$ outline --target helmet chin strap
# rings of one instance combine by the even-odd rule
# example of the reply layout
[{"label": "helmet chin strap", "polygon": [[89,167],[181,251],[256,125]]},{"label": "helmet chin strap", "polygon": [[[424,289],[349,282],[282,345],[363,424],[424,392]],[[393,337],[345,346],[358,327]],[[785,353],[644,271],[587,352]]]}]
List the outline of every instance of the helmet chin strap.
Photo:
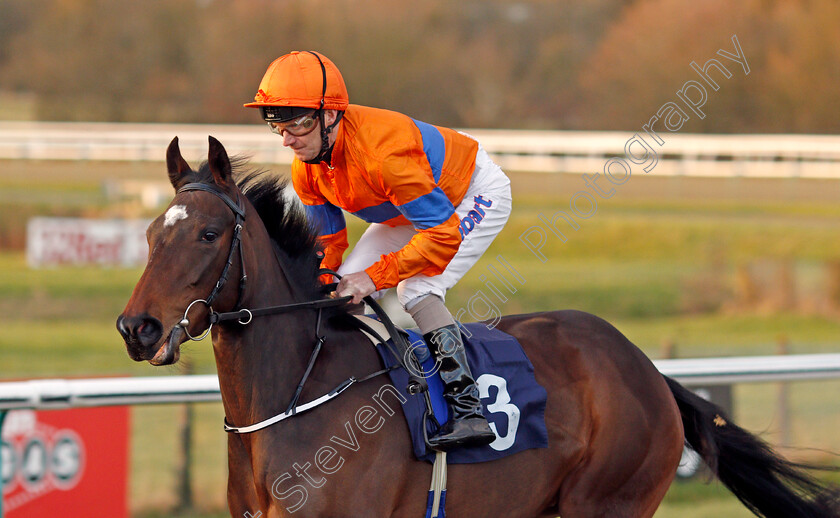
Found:
[{"label": "helmet chin strap", "polygon": [[323,81],[322,86],[322,91],[320,105],[316,112],[319,119],[321,140],[322,141],[320,153],[316,157],[310,160],[304,162],[308,164],[318,164],[325,161],[329,166],[331,159],[331,147],[329,141],[329,135],[341,119],[343,115],[343,111],[337,112],[336,120],[328,127],[325,125],[324,116],[325,97],[327,86],[326,70],[323,62],[318,54],[311,51],[307,51],[317,59],[321,69]]},{"label": "helmet chin strap", "polygon": [[330,165],[332,147],[329,142],[329,135],[332,131],[339,123],[344,113],[343,111],[337,112],[336,119],[329,127],[325,125],[323,109],[318,109],[317,114],[320,126],[321,144],[321,150],[317,156],[310,160],[304,161],[305,163],[315,165],[324,162]]}]

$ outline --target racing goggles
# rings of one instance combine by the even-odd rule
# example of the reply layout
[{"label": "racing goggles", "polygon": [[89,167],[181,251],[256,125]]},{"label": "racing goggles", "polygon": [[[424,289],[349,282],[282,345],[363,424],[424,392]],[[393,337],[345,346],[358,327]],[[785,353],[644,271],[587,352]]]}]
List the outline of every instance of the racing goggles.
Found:
[{"label": "racing goggles", "polygon": [[287,121],[274,121],[268,120],[267,123],[271,131],[278,135],[283,136],[287,133],[293,136],[300,137],[304,136],[312,132],[317,127],[316,110]]}]

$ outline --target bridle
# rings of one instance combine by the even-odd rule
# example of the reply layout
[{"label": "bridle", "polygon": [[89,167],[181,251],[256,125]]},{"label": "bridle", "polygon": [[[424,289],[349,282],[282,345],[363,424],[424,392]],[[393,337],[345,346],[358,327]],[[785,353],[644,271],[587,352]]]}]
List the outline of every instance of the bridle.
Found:
[{"label": "bridle", "polygon": [[[236,203],[226,194],[212,184],[198,183],[189,183],[178,189],[177,193],[192,191],[203,191],[213,194],[222,200],[233,212],[235,217],[233,235],[230,248],[226,262],[221,274],[210,294],[206,299],[197,299],[190,303],[185,311],[183,319],[176,325],[182,328],[189,339],[195,341],[201,341],[210,331],[214,324],[221,322],[235,320],[242,325],[249,325],[254,317],[283,313],[307,308],[315,309],[346,304],[353,297],[330,298],[255,309],[239,308],[247,282],[247,277],[243,252],[241,235],[245,218],[245,211],[238,196]],[[215,312],[212,307],[212,303],[226,283],[237,248],[239,252],[241,271],[237,300],[234,311],[221,313]],[[199,337],[193,337],[187,329],[191,322],[187,315],[194,304],[201,303],[207,306],[210,313],[208,328]]]},{"label": "bridle", "polygon": [[[380,370],[359,378],[352,376],[324,395],[312,401],[298,406],[297,404],[305,383],[326,340],[320,331],[323,308],[344,305],[351,300],[353,296],[320,299],[255,309],[239,308],[247,282],[241,235],[245,218],[245,212],[238,194],[236,202],[212,184],[196,183],[189,183],[178,189],[177,193],[192,191],[204,191],[219,197],[233,212],[235,217],[234,230],[228,257],[219,279],[207,299],[196,299],[188,305],[183,318],[176,326],[181,328],[190,340],[198,341],[206,337],[215,323],[234,320],[243,326],[251,323],[254,317],[284,313],[305,309],[318,309],[315,333],[316,343],[305,371],[285,412],[249,426],[239,427],[231,426],[225,418],[224,426],[225,432],[242,434],[257,431],[290,417],[324,403],[337,396],[356,383],[372,379],[399,366],[405,367],[402,357],[380,336],[373,330],[368,331],[379,338],[379,342],[390,348],[397,361],[396,365]],[[234,311],[218,313],[213,310],[212,303],[225,284],[237,250],[239,250],[241,273],[238,296]],[[194,337],[187,331],[190,324],[188,313],[194,304],[203,303],[208,307],[210,324],[200,337]],[[363,299],[373,309],[387,329],[394,343],[403,351],[408,346],[407,341],[396,329],[384,311],[369,295]],[[426,381],[411,373],[408,391],[415,393],[423,393],[428,416],[431,412],[431,402],[428,396]],[[337,273],[322,269],[319,273],[327,273],[340,277]],[[324,288],[334,289],[334,284]]]},{"label": "bridle", "polygon": [[[215,313],[212,307],[212,303],[227,281],[236,250],[239,250],[241,273],[237,301],[234,307],[239,307],[247,282],[247,276],[242,248],[241,234],[245,217],[245,211],[238,196],[236,203],[227,195],[216,187],[210,184],[198,183],[189,183],[178,189],[177,194],[192,191],[202,191],[212,193],[223,201],[233,212],[235,217],[233,235],[226,263],[219,278],[207,299],[198,299],[189,304],[185,311],[183,319],[177,324],[190,340],[199,341],[206,337],[212,328],[213,321],[201,336],[197,337],[192,336],[188,330],[190,323],[188,314],[193,305],[200,303],[206,304],[212,317]],[[245,324],[250,323],[250,316],[248,320],[240,323]]]}]

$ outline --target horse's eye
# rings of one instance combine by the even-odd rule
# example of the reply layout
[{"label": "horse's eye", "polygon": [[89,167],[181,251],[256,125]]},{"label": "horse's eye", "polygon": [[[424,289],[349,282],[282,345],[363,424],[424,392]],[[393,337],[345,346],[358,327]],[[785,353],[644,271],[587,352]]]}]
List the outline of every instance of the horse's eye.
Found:
[{"label": "horse's eye", "polygon": [[212,231],[207,231],[202,235],[202,240],[206,242],[213,242],[218,238],[218,234],[216,232]]}]

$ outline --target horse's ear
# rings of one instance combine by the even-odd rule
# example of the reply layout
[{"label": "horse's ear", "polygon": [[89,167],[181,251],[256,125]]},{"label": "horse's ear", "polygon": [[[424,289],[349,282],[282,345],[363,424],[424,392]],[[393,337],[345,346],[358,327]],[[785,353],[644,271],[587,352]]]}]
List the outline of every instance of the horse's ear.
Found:
[{"label": "horse's ear", "polygon": [[187,174],[192,171],[189,165],[183,158],[180,152],[177,135],[171,142],[167,148],[166,157],[167,168],[170,181],[176,191],[185,183]]},{"label": "horse's ear", "polygon": [[209,144],[208,163],[210,170],[213,175],[215,183],[221,187],[230,187],[232,174],[231,163],[224,147],[218,140],[209,135]]}]

